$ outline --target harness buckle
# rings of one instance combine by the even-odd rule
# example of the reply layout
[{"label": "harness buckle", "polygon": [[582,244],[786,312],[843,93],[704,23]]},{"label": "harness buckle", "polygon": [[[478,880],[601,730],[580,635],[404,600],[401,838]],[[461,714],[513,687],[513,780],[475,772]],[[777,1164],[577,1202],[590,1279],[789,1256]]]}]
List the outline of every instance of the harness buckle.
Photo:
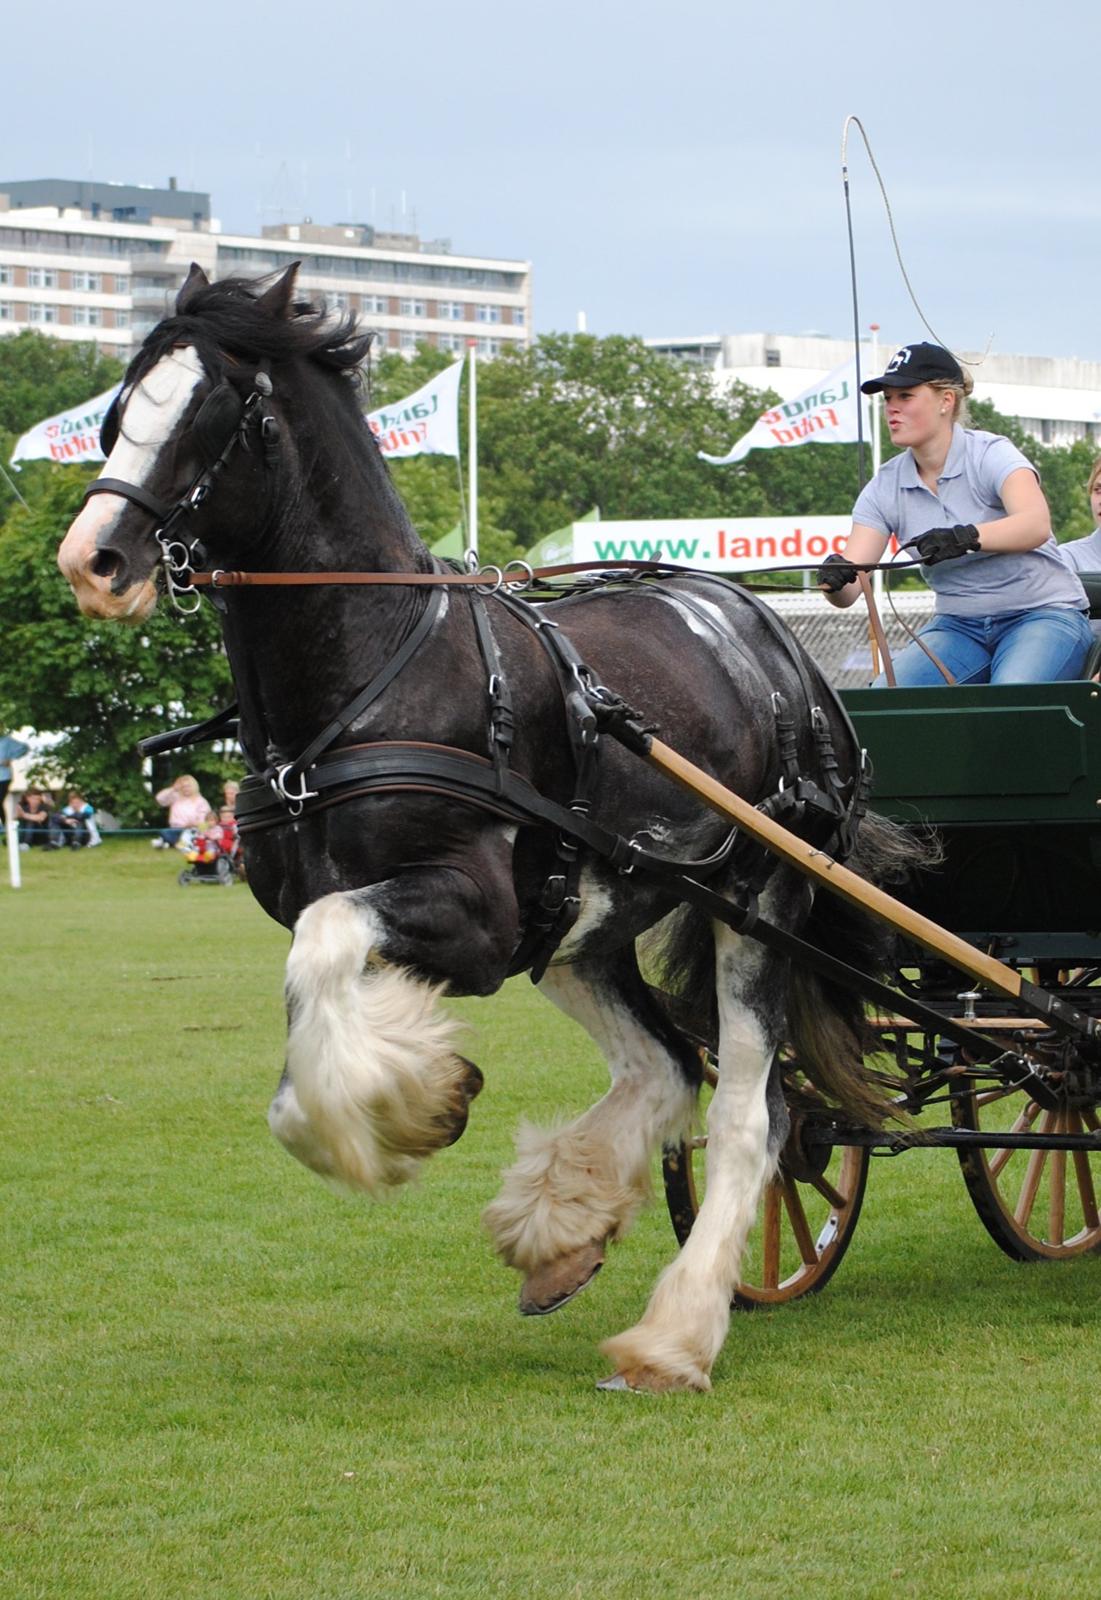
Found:
[{"label": "harness buckle", "polygon": [[620,876],[626,877],[633,874],[642,852],[642,845],[633,837],[625,842],[627,850],[632,853],[632,858],[621,865],[617,869]]},{"label": "harness buckle", "polygon": [[301,815],[306,800],[317,797],[318,791],[308,790],[304,772],[299,772],[300,789],[297,794],[288,789],[286,779],[289,772],[293,770],[294,763],[287,763],[280,767],[270,780],[270,784],[278,800],[286,806],[291,816],[296,818]]}]

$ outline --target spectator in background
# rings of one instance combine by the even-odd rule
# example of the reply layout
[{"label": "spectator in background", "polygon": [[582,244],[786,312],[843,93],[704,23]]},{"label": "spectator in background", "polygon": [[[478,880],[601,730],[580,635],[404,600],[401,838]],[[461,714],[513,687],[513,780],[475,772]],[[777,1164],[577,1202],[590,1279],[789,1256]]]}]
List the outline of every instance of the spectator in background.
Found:
[{"label": "spectator in background", "polygon": [[67,845],[73,848],[84,846],[93,847],[102,843],[94,815],[94,808],[79,791],[74,790],[69,792],[66,804],[51,818],[50,825],[53,836],[52,841],[55,847]]},{"label": "spectator in background", "polygon": [[1076,572],[1101,574],[1101,456],[1094,462],[1087,484],[1087,492],[1093,517],[1096,525],[1093,532],[1079,539],[1069,541],[1059,546],[1059,554],[1067,565]]},{"label": "spectator in background", "polygon": [[176,845],[185,829],[198,829],[203,826],[210,808],[200,792],[198,782],[192,775],[184,774],[176,778],[171,786],[158,792],[155,797],[158,804],[168,808],[168,824],[152,842],[155,848],[166,848]]},{"label": "spectator in background", "polygon": [[228,803],[220,809],[218,820],[220,846],[224,853],[232,857],[236,854],[238,842],[238,832],[233,805]]},{"label": "spectator in background", "polygon": [[46,847],[50,841],[50,828],[51,807],[46,797],[40,789],[32,786],[17,800],[15,807],[15,815],[21,847],[29,847],[35,845]]},{"label": "spectator in background", "polygon": [[236,799],[239,791],[238,781],[230,779],[223,784],[223,810],[227,807],[235,814]]},{"label": "spectator in background", "polygon": [[2,824],[4,802],[12,780],[11,762],[26,754],[30,748],[25,743],[8,735],[0,735],[0,824]]}]

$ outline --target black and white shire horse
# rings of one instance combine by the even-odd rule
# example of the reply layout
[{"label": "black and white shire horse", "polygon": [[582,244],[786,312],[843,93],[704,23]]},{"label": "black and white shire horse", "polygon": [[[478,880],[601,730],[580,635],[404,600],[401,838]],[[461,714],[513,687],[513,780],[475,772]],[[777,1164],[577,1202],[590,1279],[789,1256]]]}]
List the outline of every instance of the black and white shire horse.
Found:
[{"label": "black and white shire horse", "polygon": [[[692,1128],[701,1077],[698,1050],[671,1020],[671,1009],[717,1043],[719,1082],[707,1115],[706,1195],[687,1243],[661,1276],[641,1320],[603,1345],[615,1368],[610,1387],[706,1389],[725,1335],[744,1242],[788,1126],[775,1063],[781,1041],[835,1101],[866,1116],[885,1110],[863,1072],[862,1008],[808,972],[683,901],[675,877],[649,866],[652,856],[699,863],[692,875],[727,895],[755,889],[763,916],[837,948],[852,913],[781,864],[770,869],[701,804],[594,726],[595,684],[607,685],[692,761],[753,802],[806,814],[835,845],[857,822],[860,758],[843,712],[811,663],[751,596],[712,576],[676,575],[600,585],[539,605],[469,587],[382,583],[229,587],[216,593],[238,697],[241,743],[253,773],[238,802],[251,889],[267,912],[294,933],[286,977],[289,1024],[286,1068],[269,1113],[270,1127],[294,1156],[318,1173],[376,1196],[409,1180],[427,1155],[458,1138],[482,1076],[456,1049],[457,1028],[439,1002],[442,993],[491,995],[513,971],[534,969],[545,995],[591,1034],[610,1067],[609,1092],[567,1126],[520,1131],[517,1156],[485,1218],[499,1254],[522,1274],[524,1312],[554,1310],[589,1280],[645,1202],[653,1153]],[[183,587],[189,571],[429,574],[442,571],[413,530],[357,404],[357,376],[370,339],[295,302],[292,270],[266,287],[235,279],[212,284],[194,267],[170,316],[152,331],[129,367],[117,414],[105,427],[108,462],[60,547],[59,564],[86,615],[139,622],[154,608],[161,566]],[[640,975],[635,942],[661,922],[668,931],[663,981],[683,991],[679,1008],[666,1008]],[[899,861],[899,839],[869,816],[850,864],[871,875]]]}]

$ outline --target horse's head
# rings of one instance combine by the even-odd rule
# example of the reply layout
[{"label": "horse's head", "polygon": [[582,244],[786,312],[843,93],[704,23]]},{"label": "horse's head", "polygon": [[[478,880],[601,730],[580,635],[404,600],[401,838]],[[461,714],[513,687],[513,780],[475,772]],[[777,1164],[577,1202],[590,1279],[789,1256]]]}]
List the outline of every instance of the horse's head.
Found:
[{"label": "horse's head", "polygon": [[296,264],[264,291],[235,280],[212,285],[195,265],[177,298],[175,313],[153,329],[129,367],[120,396],[104,420],[101,439],[107,461],[61,545],[58,562],[86,616],[139,622],[155,608],[157,566],[163,562],[167,573],[188,571],[196,544],[218,565],[238,561],[271,517],[274,504],[288,502],[287,461],[296,452],[283,450],[279,396],[273,396],[273,374],[301,355],[319,357],[321,366],[345,370],[358,364],[368,340],[354,338],[347,322],[334,330],[322,317],[296,315],[292,302]]}]

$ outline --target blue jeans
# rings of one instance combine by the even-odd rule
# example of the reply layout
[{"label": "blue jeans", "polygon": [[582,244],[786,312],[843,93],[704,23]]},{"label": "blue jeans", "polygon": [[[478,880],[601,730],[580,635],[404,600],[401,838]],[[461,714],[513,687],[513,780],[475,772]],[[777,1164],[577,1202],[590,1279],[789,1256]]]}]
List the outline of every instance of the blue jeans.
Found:
[{"label": "blue jeans", "polygon": [[[986,616],[937,615],[918,634],[960,684],[1052,682],[1080,677],[1093,639],[1086,613],[1062,606],[1027,609]],[[911,642],[893,662],[899,687],[944,686],[944,677],[918,644]],[[872,687],[886,687],[885,674],[879,674]]]}]

